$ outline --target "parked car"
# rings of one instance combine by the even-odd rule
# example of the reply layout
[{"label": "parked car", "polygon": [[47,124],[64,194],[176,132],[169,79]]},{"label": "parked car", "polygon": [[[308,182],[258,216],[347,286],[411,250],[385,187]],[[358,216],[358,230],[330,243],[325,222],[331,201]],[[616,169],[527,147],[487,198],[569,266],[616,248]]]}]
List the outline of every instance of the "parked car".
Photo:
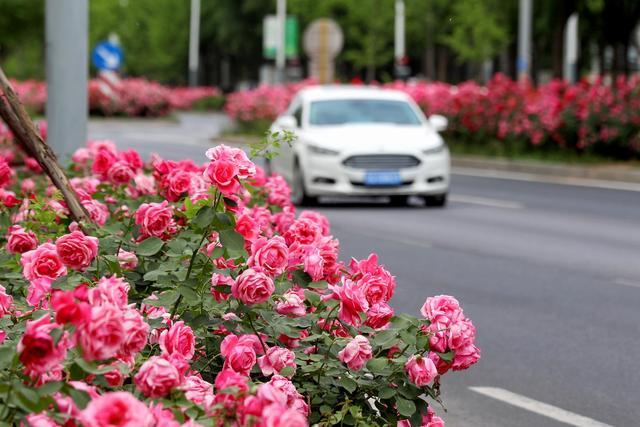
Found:
[{"label": "parked car", "polygon": [[389,196],[392,204],[406,204],[409,196],[423,197],[427,205],[442,206],[446,205],[450,176],[450,159],[448,147],[438,132],[447,128],[447,118],[437,115],[426,118],[418,106],[405,94],[399,91],[357,86],[315,86],[300,91],[283,114],[272,124],[271,131],[284,130],[293,131],[298,137],[291,145],[282,147],[281,154],[272,160],[272,170],[283,175],[290,184],[294,203],[302,205],[314,205],[320,196],[343,195]]}]

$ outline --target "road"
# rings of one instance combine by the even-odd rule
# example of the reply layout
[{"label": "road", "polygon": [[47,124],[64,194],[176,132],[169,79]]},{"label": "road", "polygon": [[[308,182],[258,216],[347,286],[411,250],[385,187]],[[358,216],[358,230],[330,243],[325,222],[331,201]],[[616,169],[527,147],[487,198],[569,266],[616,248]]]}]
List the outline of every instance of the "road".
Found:
[{"label": "road", "polygon": [[[451,202],[445,209],[419,207],[394,208],[374,203],[330,203],[317,208],[331,219],[333,233],[341,240],[341,258],[364,257],[374,250],[398,280],[394,308],[416,314],[426,296],[447,293],[459,298],[467,314],[478,327],[478,344],[482,349],[482,360],[469,371],[449,373],[444,379],[443,398],[449,412],[443,415],[448,426],[552,427],[557,426],[640,426],[640,373],[637,360],[640,347],[640,192],[625,191],[453,174]],[[91,136],[116,139],[122,147],[134,147],[146,154],[155,151],[169,158],[192,158],[203,161],[212,128],[188,132],[176,130],[176,125],[152,126],[142,131],[91,123]]]}]

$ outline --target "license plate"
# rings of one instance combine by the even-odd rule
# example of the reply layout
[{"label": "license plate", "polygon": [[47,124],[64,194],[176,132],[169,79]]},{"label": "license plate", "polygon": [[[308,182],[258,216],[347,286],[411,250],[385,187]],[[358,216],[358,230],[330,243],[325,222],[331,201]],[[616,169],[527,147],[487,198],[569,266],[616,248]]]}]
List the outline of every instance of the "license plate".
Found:
[{"label": "license plate", "polygon": [[402,180],[399,172],[395,171],[369,171],[365,173],[364,184],[367,186],[396,186],[402,184]]}]

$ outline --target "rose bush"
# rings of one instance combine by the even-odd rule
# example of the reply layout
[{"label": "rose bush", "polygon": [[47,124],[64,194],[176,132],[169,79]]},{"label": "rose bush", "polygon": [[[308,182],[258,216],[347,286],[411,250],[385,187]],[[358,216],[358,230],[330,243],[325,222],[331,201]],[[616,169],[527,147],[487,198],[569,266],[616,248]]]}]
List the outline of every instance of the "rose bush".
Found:
[{"label": "rose bush", "polygon": [[[118,84],[111,86],[107,94],[104,90],[105,83],[97,79],[90,80],[88,86],[88,101],[91,114],[107,116],[119,115],[130,116],[161,116],[177,109],[220,109],[225,101],[220,89],[213,87],[169,87],[156,82],[141,78],[123,78]],[[47,96],[45,82],[32,80],[22,81],[11,80],[12,85],[22,102],[31,112],[39,114],[44,113]],[[0,128],[0,141],[3,133]]]},{"label": "rose bush", "polygon": [[[156,156],[146,165],[134,151],[118,151],[111,141],[94,141],[77,151],[68,170],[74,188],[94,223],[77,224],[71,220],[64,202],[44,174],[10,170],[1,184],[3,195],[0,219],[5,248],[0,257],[0,420],[24,426],[220,426],[443,425],[436,414],[443,374],[467,368],[479,360],[474,328],[455,298],[448,296],[427,297],[419,318],[394,312],[389,304],[396,289],[395,277],[380,264],[376,255],[344,264],[338,257],[338,241],[331,236],[328,220],[318,212],[295,213],[285,181],[277,175],[266,176],[241,150],[222,146],[209,149],[204,166],[190,161],[169,161]],[[29,177],[34,187],[26,192],[17,183]]]}]

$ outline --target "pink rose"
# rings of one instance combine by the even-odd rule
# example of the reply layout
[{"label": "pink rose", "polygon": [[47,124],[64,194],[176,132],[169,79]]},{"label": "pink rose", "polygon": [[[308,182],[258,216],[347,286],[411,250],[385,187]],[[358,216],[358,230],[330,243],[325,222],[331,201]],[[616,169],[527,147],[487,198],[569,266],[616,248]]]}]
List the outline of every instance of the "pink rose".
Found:
[{"label": "pink rose", "polygon": [[92,170],[96,175],[105,176],[110,168],[117,160],[115,154],[108,150],[101,149],[96,152],[93,159]]},{"label": "pink rose", "polygon": [[44,243],[33,250],[23,253],[20,261],[22,265],[24,277],[29,281],[40,278],[47,278],[53,281],[67,274],[67,270],[57,252],[55,245],[48,243]]},{"label": "pink rose", "polygon": [[79,325],[90,319],[91,313],[91,309],[90,305],[82,301],[77,301],[73,291],[65,291],[57,290],[51,294],[51,304],[56,314],[56,322],[63,324],[72,323],[70,324]]},{"label": "pink rose", "polygon": [[360,370],[366,363],[366,362],[372,358],[372,348],[367,338],[361,335],[358,335],[349,342],[345,348],[338,353],[339,360],[344,363],[352,370]]},{"label": "pink rose", "polygon": [[303,300],[296,292],[292,291],[287,291],[276,303],[276,311],[280,314],[292,317],[300,317],[306,315],[306,308]]},{"label": "pink rose", "polygon": [[3,188],[9,185],[12,181],[15,173],[7,161],[4,157],[0,157],[0,188]]},{"label": "pink rose", "polygon": [[370,307],[367,313],[367,318],[365,324],[370,327],[376,329],[382,329],[386,327],[389,323],[394,314],[394,310],[385,302],[379,302]]},{"label": "pink rose", "polygon": [[204,178],[209,182],[215,185],[222,194],[229,195],[236,193],[240,189],[241,185],[238,179],[239,170],[237,166],[233,161],[223,160],[217,160],[209,163],[204,173]]},{"label": "pink rose", "polygon": [[310,275],[313,281],[318,281],[323,279],[324,275],[324,259],[319,248],[313,245],[307,245],[307,246],[303,253],[303,266],[304,271]]},{"label": "pink rose", "polygon": [[213,385],[210,383],[202,379],[199,375],[186,376],[180,388],[185,392],[185,397],[189,400],[199,405],[203,405],[204,403],[213,399]]},{"label": "pink rose", "polygon": [[123,327],[125,335],[124,341],[122,344],[121,353],[126,356],[132,356],[141,351],[146,346],[150,328],[148,324],[143,319],[139,312],[134,309],[129,309],[124,312],[124,318]]},{"label": "pink rose", "polygon": [[288,408],[286,405],[280,405],[276,403],[268,406],[263,409],[261,417],[261,425],[265,427],[307,427],[308,423],[306,417],[296,410],[292,408]]},{"label": "pink rose", "polygon": [[224,369],[230,369],[243,375],[248,375],[255,364],[257,360],[255,351],[252,347],[245,345],[236,345],[230,349],[225,357]]},{"label": "pink rose", "polygon": [[181,197],[188,193],[191,185],[191,178],[192,174],[183,170],[175,169],[168,174],[163,181],[164,189],[164,193],[168,200],[174,202],[180,200]]},{"label": "pink rose", "polygon": [[235,393],[243,393],[248,391],[249,387],[247,381],[247,377],[240,374],[232,370],[228,369],[223,369],[217,374],[215,381],[215,388],[219,393],[232,388],[236,390]]},{"label": "pink rose", "polygon": [[253,241],[251,245],[251,255],[248,260],[248,265],[257,270],[262,271],[271,276],[277,276],[283,273],[288,263],[288,248],[284,240],[280,235],[269,239],[262,237]]},{"label": "pink rose", "polygon": [[28,294],[26,300],[29,305],[33,307],[37,307],[48,308],[48,302],[47,297],[51,290],[51,285],[52,281],[47,278],[39,278],[31,281],[28,290]]},{"label": "pink rose", "polygon": [[109,211],[107,207],[103,204],[96,200],[90,199],[86,199],[81,201],[82,206],[87,210],[92,221],[98,225],[103,226],[109,216]]},{"label": "pink rose", "polygon": [[275,290],[275,287],[272,279],[262,272],[258,272],[252,269],[248,269],[241,273],[231,287],[232,295],[241,301],[245,304],[250,305],[261,303],[268,300]]},{"label": "pink rose", "polygon": [[428,297],[421,309],[421,314],[434,323],[439,323],[445,325],[459,321],[463,319],[463,313],[458,302],[454,297],[446,295],[441,295],[433,297]]},{"label": "pink rose", "polygon": [[[223,357],[226,357],[235,346],[248,346],[252,348],[256,354],[264,354],[263,348],[259,338],[254,334],[246,334],[239,336],[232,334],[228,334],[223,340],[220,345],[220,351]],[[263,339],[266,339],[266,335],[265,337],[263,333]]]},{"label": "pink rose", "polygon": [[424,325],[422,330],[428,334],[429,338],[429,346],[432,351],[442,352],[446,352],[447,347],[448,343],[447,330],[447,326],[442,324],[436,323],[432,323],[425,328]]},{"label": "pink rose", "polygon": [[92,307],[90,320],[81,325],[76,332],[83,356],[87,360],[104,360],[114,357],[120,352],[125,340],[124,319],[122,311],[119,308],[109,304],[105,304]]},{"label": "pink rose", "polygon": [[17,347],[20,362],[30,371],[39,374],[44,374],[60,364],[65,358],[69,344],[66,331],[63,333],[61,339],[55,344],[51,333],[54,329],[62,327],[58,324],[50,322],[48,314],[36,320],[27,320],[26,329]]},{"label": "pink rose", "polygon": [[228,300],[231,294],[230,289],[234,282],[233,278],[217,273],[213,273],[211,280],[211,292],[214,298],[218,302]]},{"label": "pink rose", "polygon": [[119,160],[121,161],[117,161],[110,166],[107,172],[107,177],[110,182],[116,185],[120,185],[127,184],[135,177],[135,173],[131,166],[125,161]]},{"label": "pink rose", "polygon": [[139,174],[134,177],[135,188],[140,194],[151,195],[156,194],[156,185],[154,177],[142,174]]},{"label": "pink rose", "polygon": [[340,320],[348,324],[357,327],[363,322],[359,314],[366,312],[369,308],[369,304],[364,293],[364,290],[355,282],[345,278],[342,286],[330,286],[329,289],[333,291],[333,296],[340,301],[340,310],[338,315]]},{"label": "pink rose", "polygon": [[480,358],[480,349],[472,344],[460,349],[455,351],[455,356],[452,364],[452,368],[454,371],[465,370],[474,364],[477,363]]},{"label": "pink rose", "polygon": [[139,153],[133,149],[129,149],[123,151],[119,153],[119,158],[129,164],[130,167],[136,171],[142,168],[144,165],[143,161]]},{"label": "pink rose", "polygon": [[167,360],[161,357],[156,356],[152,356],[141,366],[138,372],[134,377],[134,381],[138,389],[147,397],[163,397],[169,394],[172,390],[180,385],[180,374],[176,368]]},{"label": "pink rose", "polygon": [[405,371],[409,377],[410,381],[418,387],[426,386],[435,379],[438,374],[436,367],[432,360],[429,358],[418,355],[414,355],[405,363]]},{"label": "pink rose", "polygon": [[185,325],[183,321],[177,321],[167,330],[166,328],[160,335],[159,340],[159,344],[162,351],[167,354],[179,353],[189,361],[193,356],[195,351],[195,337],[191,328]]},{"label": "pink rose", "polygon": [[82,147],[80,148],[79,148],[72,154],[71,159],[72,160],[74,164],[83,165],[85,165],[91,158],[91,153],[89,149]]},{"label": "pink rose", "polygon": [[9,233],[7,237],[7,245],[6,247],[7,251],[15,254],[20,253],[20,254],[35,249],[38,244],[37,236],[32,231],[28,231],[18,225],[14,225],[9,228]]},{"label": "pink rose", "polygon": [[392,298],[395,287],[395,280],[391,280],[387,277],[382,275],[373,275],[368,273],[358,280],[358,284],[363,288],[366,298],[370,305],[382,302],[387,302]]},{"label": "pink rose", "polygon": [[0,285],[0,318],[5,316],[7,314],[11,313],[12,306],[13,302],[13,297],[5,292],[7,291],[4,286]]},{"label": "pink rose", "polygon": [[454,323],[449,327],[448,334],[448,347],[453,350],[458,350],[474,343],[476,330],[473,324],[468,318],[459,322]]},{"label": "pink rose", "polygon": [[118,263],[123,270],[130,270],[135,269],[138,263],[138,259],[135,253],[124,250],[120,248],[117,254]]},{"label": "pink rose", "polygon": [[175,222],[173,218],[173,207],[169,206],[166,200],[161,203],[143,203],[138,209],[135,215],[135,223],[139,225],[141,236],[144,238],[152,236],[161,237],[167,234],[173,234],[175,227]]},{"label": "pink rose", "polygon": [[156,424],[153,415],[147,406],[138,400],[129,392],[119,391],[121,392],[109,392],[97,398],[92,399],[80,415],[80,420],[84,427],[152,427]]},{"label": "pink rose", "polygon": [[97,255],[98,251],[98,241],[97,237],[87,236],[80,230],[76,230],[68,234],[62,236],[57,239],[55,243],[56,249],[59,256],[62,261],[67,267],[78,270],[82,270],[86,269]]},{"label": "pink rose", "polygon": [[321,227],[311,220],[307,218],[308,219],[296,219],[294,222],[284,234],[285,241],[290,245],[297,242],[303,245],[311,244],[317,241],[322,235],[322,231]]},{"label": "pink rose", "polygon": [[92,305],[109,304],[122,308],[128,304],[128,293],[130,288],[130,284],[115,275],[108,277],[102,277],[98,282],[95,288],[90,289],[88,292],[88,300]]},{"label": "pink rose", "polygon": [[300,213],[299,218],[302,219],[307,219],[319,226],[321,231],[324,236],[328,235],[330,230],[330,224],[328,218],[322,214],[316,211],[310,210],[305,210]]},{"label": "pink rose", "polygon": [[272,347],[268,349],[266,354],[258,359],[258,363],[263,375],[268,376],[278,373],[286,366],[294,368],[294,372],[291,373],[292,376],[295,371],[296,366],[295,359],[295,355],[291,350],[280,347]]},{"label": "pink rose", "polygon": [[34,181],[30,178],[27,178],[23,179],[20,186],[21,192],[25,195],[34,194],[36,189],[36,186]]}]

